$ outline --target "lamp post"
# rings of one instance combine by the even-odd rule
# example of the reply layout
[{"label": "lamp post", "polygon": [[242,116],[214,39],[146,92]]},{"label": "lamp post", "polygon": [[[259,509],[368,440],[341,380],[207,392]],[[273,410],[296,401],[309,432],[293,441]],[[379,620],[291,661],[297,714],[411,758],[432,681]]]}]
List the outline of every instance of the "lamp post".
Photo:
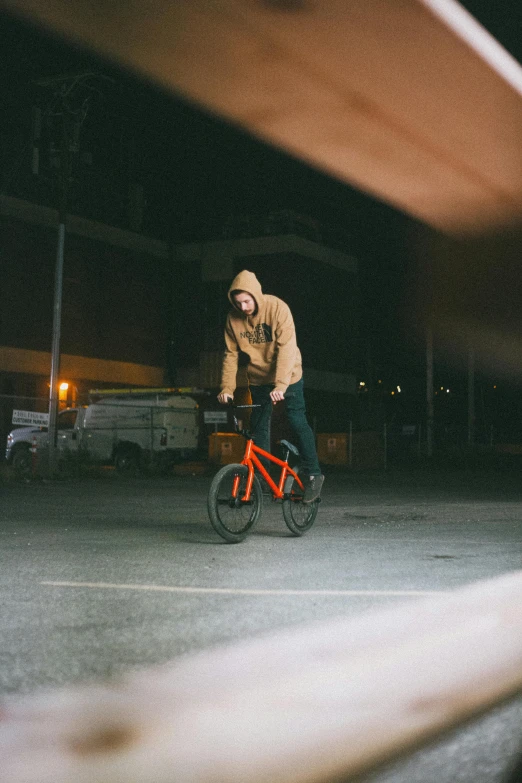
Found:
[{"label": "lamp post", "polygon": [[470,344],[468,351],[468,446],[473,447],[475,440],[475,355],[473,347]]},{"label": "lamp post", "polygon": [[426,391],[427,413],[426,431],[427,451],[427,456],[430,457],[433,455],[433,438],[434,416],[434,398],[433,375],[433,331],[429,327],[426,334]]},{"label": "lamp post", "polygon": [[61,327],[62,313],[63,274],[67,206],[69,181],[71,173],[72,155],[73,151],[69,143],[68,120],[64,114],[62,126],[63,131],[60,160],[60,201],[58,213],[58,228],[55,273],[51,361],[49,404],[49,424],[48,428],[49,448],[49,475],[53,476],[56,471],[57,457],[56,453],[57,437],[57,422],[59,398],[59,383]]},{"label": "lamp post", "polygon": [[48,440],[49,444],[49,455],[48,472],[51,477],[55,475],[57,464],[57,422],[59,402],[59,384],[63,283],[63,276],[67,210],[69,189],[72,173],[73,160],[79,148],[79,133],[87,112],[87,101],[82,107],[81,111],[71,109],[70,96],[80,77],[76,76],[64,81],[59,77],[55,97],[54,112],[60,117],[61,133],[59,152],[59,194],[57,242],[55,268],[50,380]]},{"label": "lamp post", "polygon": [[57,465],[57,422],[59,402],[59,382],[64,260],[68,198],[73,169],[73,162],[79,150],[80,131],[87,114],[93,89],[86,83],[97,74],[86,72],[79,74],[60,76],[39,80],[38,86],[53,89],[53,96],[47,108],[46,114],[59,119],[60,137],[58,141],[59,158],[59,174],[58,225],[54,288],[49,403],[49,421],[48,432],[49,454],[48,472],[50,477],[55,474]]}]

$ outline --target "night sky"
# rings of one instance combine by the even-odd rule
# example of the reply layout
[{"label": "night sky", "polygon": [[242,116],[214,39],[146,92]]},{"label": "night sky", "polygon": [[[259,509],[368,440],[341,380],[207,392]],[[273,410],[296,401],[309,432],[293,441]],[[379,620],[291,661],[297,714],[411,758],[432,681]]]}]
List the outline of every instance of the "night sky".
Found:
[{"label": "night sky", "polygon": [[[152,232],[163,238],[202,239],[213,235],[229,214],[263,214],[270,210],[289,209],[316,219],[336,233],[347,252],[359,258],[363,311],[363,336],[377,373],[388,377],[389,382],[402,382],[407,375],[422,377],[422,347],[411,336],[407,320],[409,289],[405,284],[413,261],[416,222],[387,206],[251,138],[239,130],[152,86],[13,18],[3,15],[0,30],[0,97],[9,111],[1,114],[12,123],[20,93],[30,81],[46,75],[83,70],[100,70],[115,80],[106,84],[91,114],[108,117],[122,115],[135,127],[139,150],[139,174],[148,195]],[[518,59],[522,59],[522,2],[493,3],[488,0],[468,0],[462,4]],[[2,190],[9,192],[8,181],[20,150],[7,150],[2,173]],[[2,142],[10,136],[3,128]]]}]

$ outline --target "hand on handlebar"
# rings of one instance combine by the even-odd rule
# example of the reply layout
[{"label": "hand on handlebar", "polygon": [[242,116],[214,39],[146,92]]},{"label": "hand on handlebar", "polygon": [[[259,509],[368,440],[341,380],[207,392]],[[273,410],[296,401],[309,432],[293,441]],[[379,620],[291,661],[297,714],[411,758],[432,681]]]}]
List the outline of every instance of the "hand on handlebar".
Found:
[{"label": "hand on handlebar", "polygon": [[[280,401],[284,400],[284,392],[275,389],[270,392],[270,399],[274,404]],[[217,397],[218,401],[223,404],[232,403],[233,401],[233,396],[227,393],[221,392]]]}]

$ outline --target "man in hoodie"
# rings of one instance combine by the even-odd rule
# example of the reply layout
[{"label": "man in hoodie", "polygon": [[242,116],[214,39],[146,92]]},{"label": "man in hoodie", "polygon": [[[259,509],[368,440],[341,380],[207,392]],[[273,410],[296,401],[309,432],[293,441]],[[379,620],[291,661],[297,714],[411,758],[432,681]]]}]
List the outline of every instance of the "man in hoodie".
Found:
[{"label": "man in hoodie", "polygon": [[297,344],[293,317],[287,304],[275,296],[263,294],[260,283],[252,272],[244,270],[233,280],[228,293],[232,308],[228,315],[225,328],[225,351],[223,364],[221,390],[217,398],[222,404],[233,399],[236,383],[239,353],[244,352],[249,358],[247,369],[249,385],[253,404],[263,406],[252,410],[251,426],[257,446],[270,452],[269,428],[272,404],[285,400],[288,420],[295,436],[301,457],[301,477],[305,487],[304,502],[312,502],[319,498],[324,479],[319,466],[313,433],[307,420],[303,390],[302,366],[301,355]]}]

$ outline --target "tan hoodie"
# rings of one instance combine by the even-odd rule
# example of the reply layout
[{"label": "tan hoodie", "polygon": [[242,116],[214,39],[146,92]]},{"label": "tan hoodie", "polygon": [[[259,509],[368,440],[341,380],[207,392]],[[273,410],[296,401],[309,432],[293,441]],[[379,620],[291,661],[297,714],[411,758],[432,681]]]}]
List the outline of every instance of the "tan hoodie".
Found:
[{"label": "tan hoodie", "polygon": [[[223,364],[221,392],[233,395],[236,385],[239,351],[249,354],[249,361],[247,369],[249,384],[254,385],[274,384],[275,389],[285,392],[288,386],[300,380],[302,376],[302,363],[300,351],[297,346],[294,322],[291,312],[287,304],[275,296],[263,294],[261,286],[254,273],[244,270],[238,274],[231,284],[228,295],[233,308],[228,315],[225,328],[225,351]],[[254,314],[248,316],[236,307],[231,293],[234,289],[244,291],[255,299],[257,308]]]}]

